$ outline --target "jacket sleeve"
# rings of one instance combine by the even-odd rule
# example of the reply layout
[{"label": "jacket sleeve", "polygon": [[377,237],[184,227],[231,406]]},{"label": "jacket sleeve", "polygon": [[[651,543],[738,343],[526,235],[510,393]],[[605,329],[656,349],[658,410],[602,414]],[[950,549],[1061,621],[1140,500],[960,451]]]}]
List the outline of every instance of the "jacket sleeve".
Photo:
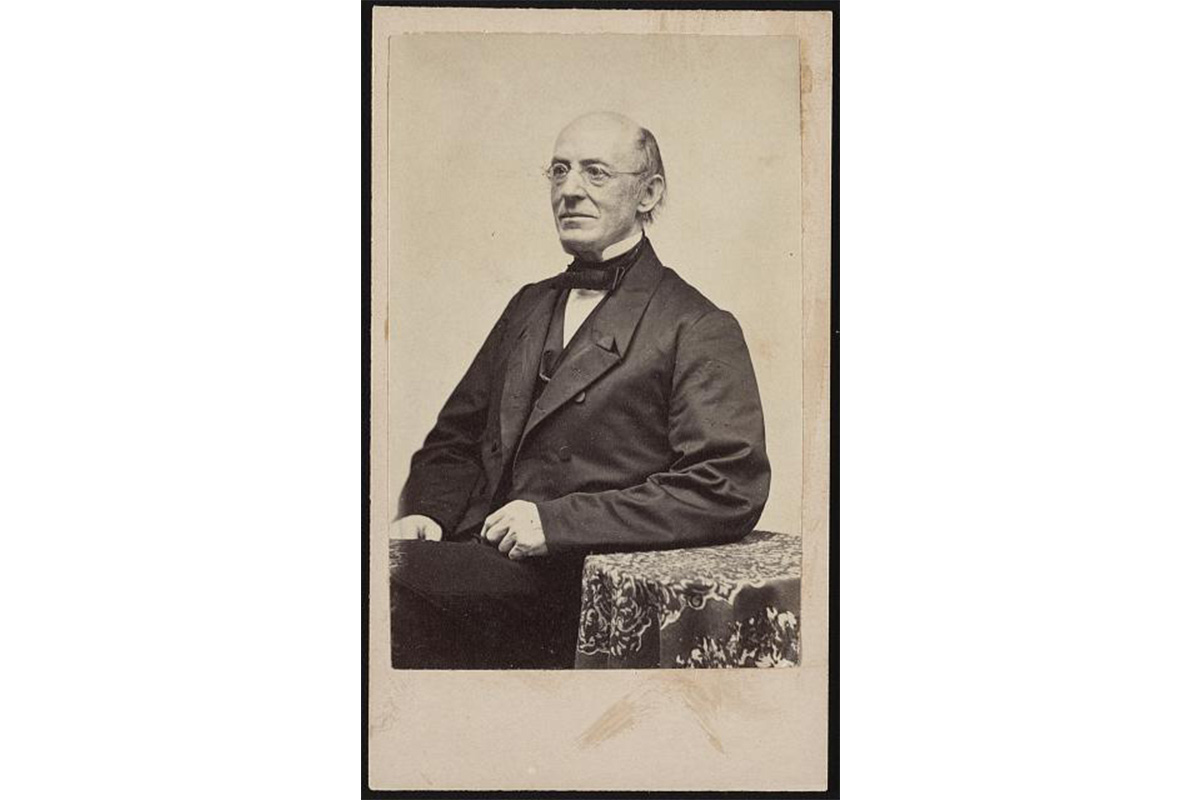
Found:
[{"label": "jacket sleeve", "polygon": [[486,424],[495,364],[500,358],[499,351],[509,319],[524,289],[512,298],[462,378],[443,407],[423,445],[412,457],[410,472],[400,496],[399,515],[421,514],[437,520],[446,536],[452,532],[465,512],[472,491],[483,472],[480,443]]},{"label": "jacket sleeve", "polygon": [[629,488],[591,493],[575,493],[537,504],[550,553],[589,550],[658,549],[726,543],[739,539],[752,530],[765,506],[770,480],[761,404],[751,361],[739,324],[730,313],[712,309],[680,334],[675,354],[667,426],[672,461],[670,467]]}]

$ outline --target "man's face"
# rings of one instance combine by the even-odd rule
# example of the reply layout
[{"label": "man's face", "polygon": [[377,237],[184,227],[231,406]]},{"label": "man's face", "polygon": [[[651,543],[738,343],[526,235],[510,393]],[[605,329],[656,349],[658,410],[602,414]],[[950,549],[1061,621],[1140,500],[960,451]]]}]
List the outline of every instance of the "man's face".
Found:
[{"label": "man's face", "polygon": [[635,150],[636,132],[627,125],[601,116],[590,116],[578,120],[567,127],[557,140],[551,165],[551,202],[561,243],[566,252],[598,260],[604,248],[634,234],[640,228],[637,216],[641,185],[637,172],[643,167],[642,156]]}]

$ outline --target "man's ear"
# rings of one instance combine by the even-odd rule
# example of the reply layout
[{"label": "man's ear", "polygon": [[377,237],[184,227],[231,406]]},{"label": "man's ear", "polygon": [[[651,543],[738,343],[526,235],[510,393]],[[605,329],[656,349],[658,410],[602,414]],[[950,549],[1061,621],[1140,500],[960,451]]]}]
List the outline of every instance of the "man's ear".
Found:
[{"label": "man's ear", "polygon": [[646,182],[642,189],[637,211],[641,214],[646,214],[658,204],[662,198],[665,186],[665,182],[662,176],[656,174]]}]

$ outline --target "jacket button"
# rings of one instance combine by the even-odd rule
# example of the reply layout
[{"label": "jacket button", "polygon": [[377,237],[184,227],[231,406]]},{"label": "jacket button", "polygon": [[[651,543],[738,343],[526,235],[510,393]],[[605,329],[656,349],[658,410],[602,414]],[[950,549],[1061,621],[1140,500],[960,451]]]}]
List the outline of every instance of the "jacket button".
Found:
[{"label": "jacket button", "polygon": [[565,462],[570,460],[571,456],[570,448],[568,446],[564,446],[558,449],[558,454],[559,460]]},{"label": "jacket button", "polygon": [[574,399],[574,403],[584,403],[586,396],[586,391],[581,391]]}]

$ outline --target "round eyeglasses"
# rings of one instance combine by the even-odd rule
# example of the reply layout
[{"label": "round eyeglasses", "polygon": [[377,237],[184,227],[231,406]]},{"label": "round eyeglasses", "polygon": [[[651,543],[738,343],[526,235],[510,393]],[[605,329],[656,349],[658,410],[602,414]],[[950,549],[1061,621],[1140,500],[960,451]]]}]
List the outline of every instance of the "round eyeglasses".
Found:
[{"label": "round eyeglasses", "polygon": [[[617,171],[595,164],[587,164],[580,169],[580,173],[585,181],[594,187],[600,187],[604,185],[617,175],[640,175],[643,171]],[[560,185],[564,183],[572,170],[567,164],[559,162],[552,165],[545,170],[546,177],[553,185]]]}]

